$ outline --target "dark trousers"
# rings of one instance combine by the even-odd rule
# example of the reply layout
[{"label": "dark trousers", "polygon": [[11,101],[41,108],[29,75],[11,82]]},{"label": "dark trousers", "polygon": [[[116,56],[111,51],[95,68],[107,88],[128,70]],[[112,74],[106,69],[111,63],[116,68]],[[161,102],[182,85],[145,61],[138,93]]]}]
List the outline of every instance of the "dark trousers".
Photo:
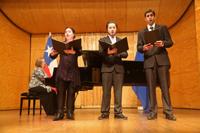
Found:
[{"label": "dark trousers", "polygon": [[149,90],[149,99],[150,113],[157,114],[157,103],[156,94],[156,90],[157,78],[159,81],[160,86],[161,90],[162,96],[163,107],[164,113],[171,114],[172,114],[172,108],[171,103],[169,90],[170,84],[169,66],[160,66],[156,65],[152,68],[145,69],[146,75],[147,83]]},{"label": "dark trousers", "polygon": [[[72,83],[67,81],[65,81],[61,79],[60,78],[57,82],[58,93],[57,96],[57,102],[58,108],[57,113],[64,113],[64,105],[66,102],[66,109],[67,113],[73,113],[74,111],[75,95],[75,90],[72,86]],[[67,99],[66,96],[66,91],[67,93]]]},{"label": "dark trousers", "polygon": [[54,92],[50,92],[48,93],[46,89],[40,86],[32,88],[29,89],[30,94],[31,93],[33,93],[39,96],[42,107],[43,105],[44,110],[47,115],[53,115],[55,114],[57,109],[56,94]]},{"label": "dark trousers", "polygon": [[103,91],[102,98],[101,113],[109,114],[110,108],[111,92],[111,88],[113,84],[114,90],[114,112],[115,114],[119,114],[122,113],[122,87],[124,75],[124,73],[118,73],[114,70],[115,71],[111,72],[102,73],[102,77]]}]

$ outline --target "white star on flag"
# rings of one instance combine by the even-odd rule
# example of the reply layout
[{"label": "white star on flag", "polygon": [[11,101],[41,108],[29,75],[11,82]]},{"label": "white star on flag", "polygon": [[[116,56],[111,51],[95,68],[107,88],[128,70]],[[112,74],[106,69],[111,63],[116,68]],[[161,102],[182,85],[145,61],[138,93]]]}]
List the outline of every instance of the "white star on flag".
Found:
[{"label": "white star on flag", "polygon": [[51,47],[47,46],[47,49],[44,51],[48,53],[48,56],[50,56],[50,54],[53,49],[53,47]]}]

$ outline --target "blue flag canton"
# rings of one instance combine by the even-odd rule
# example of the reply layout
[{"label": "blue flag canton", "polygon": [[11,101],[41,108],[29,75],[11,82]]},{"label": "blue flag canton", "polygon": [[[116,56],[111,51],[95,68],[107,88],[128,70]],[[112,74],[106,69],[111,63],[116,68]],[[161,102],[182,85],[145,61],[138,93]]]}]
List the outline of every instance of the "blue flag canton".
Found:
[{"label": "blue flag canton", "polygon": [[50,36],[47,41],[44,53],[44,58],[47,65],[49,65],[53,60],[50,56],[50,54],[53,49],[52,40]]}]

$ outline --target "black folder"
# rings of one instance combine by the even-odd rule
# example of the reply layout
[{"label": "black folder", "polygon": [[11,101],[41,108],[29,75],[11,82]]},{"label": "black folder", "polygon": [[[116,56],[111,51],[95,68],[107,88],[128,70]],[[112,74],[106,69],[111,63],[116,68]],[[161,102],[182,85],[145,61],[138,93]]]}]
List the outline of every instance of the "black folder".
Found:
[{"label": "black folder", "polygon": [[52,41],[53,49],[57,51],[59,53],[63,53],[63,50],[67,49],[66,48],[65,43],[52,39]]},{"label": "black folder", "polygon": [[154,45],[153,48],[145,52],[144,55],[145,57],[149,57],[153,55],[158,54],[161,52],[162,52],[162,48],[155,46],[154,43],[157,41],[162,40],[160,34],[159,30],[157,28],[156,30],[144,32],[144,37],[146,45],[148,43],[152,43],[150,44]]},{"label": "black folder", "polygon": [[73,46],[73,49],[77,51],[82,49],[81,43],[81,39],[77,39],[70,42],[66,44],[63,42],[62,42],[52,39],[53,48],[60,53],[64,53],[62,52],[67,49],[71,49]]},{"label": "black folder", "polygon": [[99,40],[99,44],[101,45],[102,49],[106,51],[108,48],[112,48],[110,49],[115,48],[117,48],[117,52],[120,53],[125,52],[129,49],[128,44],[127,37],[124,38],[113,44],[110,44]]},{"label": "black folder", "polygon": [[74,40],[66,44],[66,49],[71,49],[73,46],[73,49],[77,51],[82,49],[81,43],[81,39],[77,39],[75,40]]},{"label": "black folder", "polygon": [[156,30],[144,32],[144,36],[145,42],[146,44],[150,43],[154,45],[155,42],[161,40],[160,33],[158,29],[156,29]]}]

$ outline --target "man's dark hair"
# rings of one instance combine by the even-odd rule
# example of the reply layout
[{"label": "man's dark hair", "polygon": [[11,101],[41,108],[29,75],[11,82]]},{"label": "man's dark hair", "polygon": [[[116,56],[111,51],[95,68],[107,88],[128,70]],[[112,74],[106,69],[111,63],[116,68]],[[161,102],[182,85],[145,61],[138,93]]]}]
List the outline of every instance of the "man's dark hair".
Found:
[{"label": "man's dark hair", "polygon": [[116,22],[112,20],[111,20],[107,22],[106,25],[106,29],[108,29],[108,25],[112,23],[115,24],[117,29],[118,29],[118,26]]},{"label": "man's dark hair", "polygon": [[152,13],[155,17],[155,11],[151,9],[147,9],[149,10],[145,11],[144,16],[145,18],[147,13]]}]

